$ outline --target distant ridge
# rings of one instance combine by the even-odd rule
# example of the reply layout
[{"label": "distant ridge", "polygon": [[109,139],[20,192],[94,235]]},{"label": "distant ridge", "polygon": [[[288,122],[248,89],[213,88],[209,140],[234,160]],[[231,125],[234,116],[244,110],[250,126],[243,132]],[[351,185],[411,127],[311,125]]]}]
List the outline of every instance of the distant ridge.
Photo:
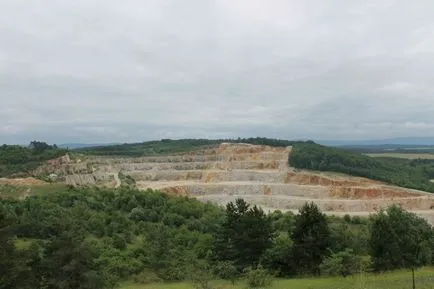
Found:
[{"label": "distant ridge", "polygon": [[113,145],[117,145],[121,143],[103,143],[95,144],[77,143],[66,143],[68,144],[63,144],[59,145],[60,148],[75,149],[91,147],[106,146]]},{"label": "distant ridge", "polygon": [[[397,146],[401,145],[410,146],[434,146],[434,137],[402,137],[398,138],[394,138],[371,140],[313,140],[317,143],[322,145],[331,146],[381,146],[386,145]],[[68,143],[59,145],[60,148],[76,149],[94,147],[115,145],[119,145],[124,143],[117,142],[118,143]]]},{"label": "distant ridge", "polygon": [[329,146],[367,146],[388,145],[394,145],[425,146],[429,146],[434,145],[434,137],[401,137],[399,138],[393,138],[378,140],[315,140],[316,143]]}]

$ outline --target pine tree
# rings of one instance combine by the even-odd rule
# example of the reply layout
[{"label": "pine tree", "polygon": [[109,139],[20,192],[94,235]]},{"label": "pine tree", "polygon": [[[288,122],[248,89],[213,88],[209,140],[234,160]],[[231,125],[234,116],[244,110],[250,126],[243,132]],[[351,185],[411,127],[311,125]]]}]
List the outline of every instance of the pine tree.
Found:
[{"label": "pine tree", "polygon": [[251,207],[242,199],[238,199],[233,203],[229,203],[226,208],[226,219],[216,237],[214,245],[214,255],[218,261],[233,261],[239,272],[250,266],[257,266],[262,255],[272,244],[272,227],[270,218],[259,208],[255,206]]},{"label": "pine tree", "polygon": [[298,270],[302,274],[309,273],[315,275],[320,275],[320,270],[319,266],[329,253],[330,237],[330,232],[326,218],[326,217],[314,203],[306,203],[301,209],[299,214],[296,217],[295,226],[291,235],[293,242],[293,259]]}]

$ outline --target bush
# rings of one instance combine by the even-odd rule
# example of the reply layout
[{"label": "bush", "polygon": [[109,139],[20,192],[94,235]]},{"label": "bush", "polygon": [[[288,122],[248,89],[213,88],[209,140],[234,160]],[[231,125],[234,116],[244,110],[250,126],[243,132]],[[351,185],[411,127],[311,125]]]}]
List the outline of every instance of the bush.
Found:
[{"label": "bush", "polygon": [[366,267],[367,261],[363,262],[362,258],[354,254],[352,249],[346,249],[346,250],[332,254],[331,256],[324,260],[320,267],[322,273],[332,276],[339,276],[339,275],[344,277],[367,269]]},{"label": "bush", "polygon": [[235,282],[239,275],[236,266],[230,261],[221,261],[223,262],[218,262],[216,266],[214,267],[214,271],[216,276],[223,279],[230,280],[232,284],[235,284]]},{"label": "bush", "polygon": [[163,281],[162,279],[158,277],[155,273],[151,271],[146,270],[144,271],[143,271],[134,277],[133,279],[135,283],[144,284],[158,283]]},{"label": "bush", "polygon": [[194,288],[197,289],[212,289],[216,288],[211,284],[211,282],[215,277],[213,271],[207,263],[203,261],[196,261],[191,264],[191,265],[189,269],[190,273],[190,278],[193,283]]},{"label": "bush", "polygon": [[249,288],[264,288],[270,286],[272,282],[272,277],[274,277],[270,274],[259,265],[256,269],[252,269],[251,267],[247,268],[245,274],[248,287]]}]

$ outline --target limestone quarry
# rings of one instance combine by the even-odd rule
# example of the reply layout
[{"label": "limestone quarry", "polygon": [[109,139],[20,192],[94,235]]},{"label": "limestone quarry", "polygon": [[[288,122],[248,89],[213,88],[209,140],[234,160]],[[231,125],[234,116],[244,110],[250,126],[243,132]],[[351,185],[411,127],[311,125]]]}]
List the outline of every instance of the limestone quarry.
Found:
[{"label": "limestone quarry", "polygon": [[291,155],[291,147],[282,148],[245,144],[233,144],[223,143],[217,147],[180,155],[135,158],[119,157],[87,157],[83,160],[64,157],[58,161],[53,161],[38,169],[37,173],[56,174],[59,181],[72,185],[98,185],[112,187],[121,186],[121,176],[129,176],[135,180],[138,189],[157,189],[168,194],[190,196],[204,202],[211,202],[223,205],[240,197],[252,204],[256,204],[267,210],[295,211],[307,201],[312,201],[319,205],[327,214],[339,214],[366,215],[392,204],[397,204],[408,210],[412,211],[434,223],[434,194],[389,185],[376,181],[339,174],[301,171],[288,166],[288,159]]}]

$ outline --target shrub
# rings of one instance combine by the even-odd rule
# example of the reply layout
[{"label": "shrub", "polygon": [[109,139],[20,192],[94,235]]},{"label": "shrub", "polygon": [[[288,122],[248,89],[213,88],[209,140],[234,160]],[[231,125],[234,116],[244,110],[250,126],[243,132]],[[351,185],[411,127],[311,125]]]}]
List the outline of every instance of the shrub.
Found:
[{"label": "shrub", "polygon": [[264,288],[270,286],[272,282],[272,275],[270,274],[264,269],[259,265],[255,270],[250,267],[245,270],[245,274],[248,287],[249,288]]},{"label": "shrub", "polygon": [[144,284],[158,283],[163,281],[162,279],[157,276],[154,272],[146,270],[145,270],[133,277],[133,279],[135,283]]},{"label": "shrub", "polygon": [[332,254],[331,256],[324,260],[320,267],[322,273],[333,276],[337,276],[339,275],[344,277],[366,269],[364,265],[367,262],[363,262],[361,257],[354,254],[352,249],[346,249],[346,250]]}]

